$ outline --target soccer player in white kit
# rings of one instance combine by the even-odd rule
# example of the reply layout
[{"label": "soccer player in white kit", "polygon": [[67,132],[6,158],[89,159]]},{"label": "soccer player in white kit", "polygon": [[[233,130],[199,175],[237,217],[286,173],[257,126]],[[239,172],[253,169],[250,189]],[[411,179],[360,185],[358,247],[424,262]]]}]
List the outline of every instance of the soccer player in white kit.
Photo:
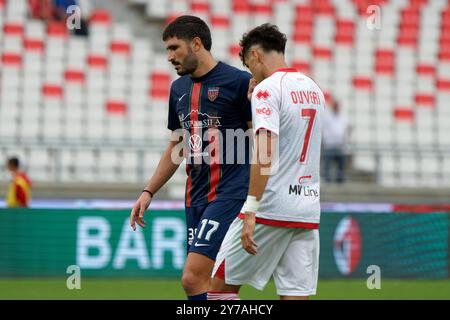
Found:
[{"label": "soccer player in white kit", "polygon": [[284,56],[286,41],[286,36],[280,32],[276,26],[269,24],[263,24],[244,35],[240,43],[242,61],[251,71],[256,86],[251,93],[253,128],[255,134],[253,155],[248,196],[241,213],[231,225],[224,239],[216,260],[212,275],[213,279],[207,299],[238,299],[237,295],[241,285],[248,284],[262,291],[273,275],[278,294],[282,300],[305,299],[316,293],[319,263],[320,181],[319,175],[322,122],[325,105],[324,95],[318,85],[310,78],[294,69],[287,67]]}]

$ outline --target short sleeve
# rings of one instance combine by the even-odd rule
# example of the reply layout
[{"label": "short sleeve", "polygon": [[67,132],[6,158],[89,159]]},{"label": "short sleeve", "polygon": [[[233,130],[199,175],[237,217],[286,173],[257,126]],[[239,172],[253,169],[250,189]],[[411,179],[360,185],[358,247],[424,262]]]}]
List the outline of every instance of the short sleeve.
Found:
[{"label": "short sleeve", "polygon": [[176,111],[176,107],[175,98],[173,92],[173,87],[171,87],[169,99],[168,121],[167,129],[174,131],[181,128],[180,122]]},{"label": "short sleeve", "polygon": [[276,89],[267,82],[263,82],[256,86],[254,92],[253,90],[251,105],[252,103],[253,123],[253,127],[256,133],[259,130],[264,129],[268,130],[278,135],[279,134],[280,108],[280,94],[277,89]]},{"label": "short sleeve", "polygon": [[240,107],[245,121],[252,121],[252,110],[251,103],[247,97],[250,79],[253,77],[247,72],[242,72],[242,75],[240,76],[239,95],[239,107]]}]

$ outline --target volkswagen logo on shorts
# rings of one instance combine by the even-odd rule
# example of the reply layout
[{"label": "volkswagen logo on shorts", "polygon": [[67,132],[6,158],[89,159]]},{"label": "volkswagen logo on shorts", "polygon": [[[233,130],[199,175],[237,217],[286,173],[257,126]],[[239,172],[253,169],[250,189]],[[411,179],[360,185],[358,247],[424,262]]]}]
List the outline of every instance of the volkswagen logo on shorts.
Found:
[{"label": "volkswagen logo on shorts", "polygon": [[361,243],[361,235],[359,226],[357,221],[348,215],[340,221],[337,226],[334,237],[334,254],[335,262],[341,274],[348,275],[352,274],[356,269],[360,261],[362,244]]},{"label": "volkswagen logo on shorts", "polygon": [[189,143],[190,147],[193,152],[197,152],[201,150],[202,146],[202,140],[200,136],[196,134],[193,134],[195,135],[190,136]]}]

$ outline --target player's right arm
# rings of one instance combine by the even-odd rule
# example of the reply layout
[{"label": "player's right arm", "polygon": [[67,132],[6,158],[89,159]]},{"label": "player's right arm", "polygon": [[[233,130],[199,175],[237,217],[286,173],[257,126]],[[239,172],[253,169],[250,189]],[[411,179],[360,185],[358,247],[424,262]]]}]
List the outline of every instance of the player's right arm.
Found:
[{"label": "player's right arm", "polygon": [[[178,168],[181,162],[182,154],[182,149],[178,148],[182,140],[183,133],[181,127],[178,116],[175,109],[176,101],[177,100],[173,92],[173,83],[172,85],[169,100],[168,125],[168,129],[172,131],[172,135],[169,144],[162,155],[156,170],[144,189],[149,191],[154,194],[171,178]],[[143,220],[144,214],[152,201],[152,197],[149,192],[142,192],[133,207],[130,216],[130,224],[133,230],[136,230],[136,223],[143,227],[145,226],[145,221]]]},{"label": "player's right arm", "polygon": [[244,213],[244,220],[241,235],[241,245],[249,254],[254,255],[257,253],[257,245],[253,238],[256,220],[256,211],[248,205],[249,201],[255,202],[259,202],[262,197],[268,181],[272,164],[272,159],[279,132],[279,125],[280,99],[277,90],[272,87],[270,83],[266,82],[255,87],[252,91],[256,90],[256,92],[252,92],[252,111],[255,135],[255,147],[250,172],[250,177],[248,197],[243,209]]},{"label": "player's right arm", "polygon": [[[175,151],[179,141],[170,141],[160,160],[158,165],[153,175],[145,187],[145,190],[149,190],[154,194],[171,178],[178,168],[180,164],[172,160],[172,155]],[[152,196],[147,192],[142,192],[142,193],[133,206],[130,216],[130,223],[133,230],[136,230],[136,223],[143,227],[145,226],[145,221],[143,220],[144,214],[151,202]]]}]

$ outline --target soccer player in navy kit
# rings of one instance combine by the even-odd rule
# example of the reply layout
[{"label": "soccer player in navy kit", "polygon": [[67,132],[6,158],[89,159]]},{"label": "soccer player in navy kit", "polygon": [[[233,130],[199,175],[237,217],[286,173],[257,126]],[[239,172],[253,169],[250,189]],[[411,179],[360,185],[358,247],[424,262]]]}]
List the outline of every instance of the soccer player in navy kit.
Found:
[{"label": "soccer player in navy kit", "polygon": [[[182,276],[182,283],[189,300],[206,300],[211,274],[216,256],[229,226],[239,213],[247,196],[249,175],[248,139],[245,143],[243,162],[237,150],[242,149],[234,139],[227,139],[226,130],[240,130],[243,134],[251,125],[251,105],[247,95],[253,86],[249,87],[251,74],[215,60],[210,53],[211,45],[211,35],[208,26],[200,18],[192,16],[181,16],[167,26],[163,34],[169,60],[174,66],[180,78],[172,83],[169,101],[168,129],[172,131],[172,136],[183,137],[185,149],[187,179],[185,200],[187,231],[187,247],[188,253]],[[130,220],[131,226],[135,230],[137,222],[142,228],[144,225],[143,216],[154,195],[170,178],[179,167],[179,163],[174,163],[172,156],[178,152],[178,139],[172,138],[159,163],[157,169],[132,209]],[[227,153],[232,155],[232,163],[227,163]]]}]

